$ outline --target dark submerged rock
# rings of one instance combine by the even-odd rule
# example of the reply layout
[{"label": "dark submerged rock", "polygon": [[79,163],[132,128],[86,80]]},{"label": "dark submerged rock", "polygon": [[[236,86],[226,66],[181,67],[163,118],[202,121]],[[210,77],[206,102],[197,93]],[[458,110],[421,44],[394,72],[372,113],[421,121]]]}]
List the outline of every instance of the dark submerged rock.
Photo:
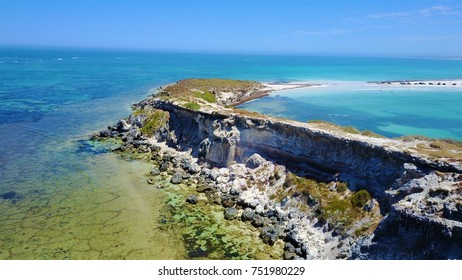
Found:
[{"label": "dark submerged rock", "polygon": [[226,208],[224,212],[224,218],[228,220],[233,220],[237,218],[239,213],[237,209],[233,207],[228,207],[230,208]]},{"label": "dark submerged rock", "polygon": [[198,200],[198,198],[194,195],[189,195],[186,200],[186,202],[190,203],[191,204],[197,204]]},{"label": "dark submerged rock", "polygon": [[179,184],[183,182],[183,174],[178,172],[176,173],[172,176],[172,177],[170,181],[173,184]]},{"label": "dark submerged rock", "polygon": [[150,172],[150,175],[155,176],[160,175],[161,171],[156,167],[153,167]]},{"label": "dark submerged rock", "polygon": [[242,212],[241,220],[244,221],[251,221],[253,218],[255,214],[253,209],[249,208],[245,208],[243,214]]},{"label": "dark submerged rock", "polygon": [[168,162],[164,162],[160,165],[159,169],[162,173],[163,172],[167,171],[170,167],[170,163]]},{"label": "dark submerged rock", "polygon": [[255,214],[252,219],[252,222],[251,222],[254,227],[260,227],[264,226],[265,222],[264,218],[261,216],[257,214]]},{"label": "dark submerged rock", "polygon": [[275,227],[264,227],[261,229],[260,236],[264,243],[268,244],[272,246],[273,246],[276,241],[278,240],[279,234],[279,230]]},{"label": "dark submerged rock", "polygon": [[224,207],[234,207],[236,205],[236,201],[237,201],[236,197],[228,194],[224,194],[226,195],[223,195],[221,200]]}]

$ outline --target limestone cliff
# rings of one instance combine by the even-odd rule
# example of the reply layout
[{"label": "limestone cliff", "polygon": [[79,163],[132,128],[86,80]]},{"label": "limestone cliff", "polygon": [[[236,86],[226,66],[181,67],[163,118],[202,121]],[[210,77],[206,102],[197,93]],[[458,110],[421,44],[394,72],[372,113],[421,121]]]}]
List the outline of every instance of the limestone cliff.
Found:
[{"label": "limestone cliff", "polygon": [[[363,238],[351,240],[351,249],[347,255],[351,258],[374,258],[378,259],[397,258],[423,259],[436,258],[462,258],[462,164],[459,151],[450,150],[455,156],[434,156],[434,145],[423,140],[417,140],[409,142],[393,139],[379,138],[347,133],[323,128],[322,126],[274,118],[227,108],[218,104],[210,104],[198,102],[198,107],[190,107],[191,99],[182,101],[177,98],[164,98],[169,89],[163,89],[163,95],[152,96],[136,105],[137,110],[153,109],[168,112],[169,119],[154,135],[159,140],[178,150],[189,151],[194,156],[214,167],[228,167],[236,163],[246,163],[252,155],[257,154],[277,164],[282,165],[295,174],[325,182],[338,181],[347,182],[351,191],[365,189],[379,202],[381,212],[385,217],[373,234]],[[228,94],[227,98],[235,102],[240,100]],[[252,93],[240,95],[249,97]]]}]

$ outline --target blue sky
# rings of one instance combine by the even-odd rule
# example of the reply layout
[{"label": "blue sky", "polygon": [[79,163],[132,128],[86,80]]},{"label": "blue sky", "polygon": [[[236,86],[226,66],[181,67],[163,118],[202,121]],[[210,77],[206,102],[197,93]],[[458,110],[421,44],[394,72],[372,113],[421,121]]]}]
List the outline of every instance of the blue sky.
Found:
[{"label": "blue sky", "polygon": [[146,1],[138,0],[125,1],[95,0],[0,0],[0,46],[83,47],[98,48],[139,49],[173,51],[188,51],[250,53],[328,54],[333,55],[400,56],[462,57],[462,0],[357,0],[341,1],[319,0],[310,1],[294,0],[227,0],[191,0],[187,1],[173,0]]}]

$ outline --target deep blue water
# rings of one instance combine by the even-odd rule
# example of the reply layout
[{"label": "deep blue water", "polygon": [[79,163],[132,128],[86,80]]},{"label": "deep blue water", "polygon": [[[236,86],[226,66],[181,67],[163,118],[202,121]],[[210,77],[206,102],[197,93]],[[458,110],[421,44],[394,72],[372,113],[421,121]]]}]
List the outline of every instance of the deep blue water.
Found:
[{"label": "deep blue water", "polygon": [[[130,104],[147,97],[150,89],[185,78],[196,77],[215,77],[276,82],[323,80],[365,81],[408,79],[450,79],[462,77],[462,61],[426,59],[285,56],[160,53],[88,50],[0,49],[0,208],[4,217],[0,220],[0,240],[11,240],[11,249],[5,250],[0,245],[0,258],[40,258],[44,256],[59,257],[50,253],[50,248],[36,246],[39,253],[29,252],[34,239],[28,236],[21,239],[25,228],[24,224],[11,222],[29,213],[47,213],[47,218],[59,213],[63,218],[70,217],[61,213],[78,206],[76,197],[89,196],[82,200],[97,199],[93,192],[99,188],[120,188],[120,179],[111,182],[111,178],[121,175],[123,164],[114,162],[99,150],[93,151],[79,141],[130,113]],[[432,135],[462,139],[461,128],[462,97],[459,91],[406,94],[402,92],[382,92],[373,97],[375,104],[389,104],[381,107],[362,104],[365,92],[324,92],[320,89],[309,95],[281,93],[248,104],[272,114],[304,120],[323,119],[391,135],[410,134],[429,131]],[[395,102],[404,102],[413,106],[397,106]],[[51,226],[45,223],[40,227],[43,232]],[[45,214],[37,214],[30,219],[38,219]],[[38,230],[33,229],[30,234],[41,234]],[[69,234],[78,230],[65,228]],[[441,127],[442,119],[449,127]],[[42,244],[52,244],[46,238]],[[14,255],[16,249],[24,251]],[[54,221],[61,226],[64,221]],[[58,206],[66,200],[66,206]],[[95,238],[88,234],[87,240]],[[75,195],[76,190],[85,190]],[[56,241],[57,246],[65,246]]]}]

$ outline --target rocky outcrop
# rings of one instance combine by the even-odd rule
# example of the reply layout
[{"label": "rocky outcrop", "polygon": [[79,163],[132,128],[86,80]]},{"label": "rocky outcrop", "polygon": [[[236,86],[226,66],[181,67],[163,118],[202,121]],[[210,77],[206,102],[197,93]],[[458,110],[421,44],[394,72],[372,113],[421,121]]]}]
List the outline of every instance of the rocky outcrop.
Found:
[{"label": "rocky outcrop", "polygon": [[226,115],[218,113],[210,113],[188,110],[172,103],[154,100],[150,103],[145,103],[141,106],[149,106],[169,112],[171,116],[169,124],[169,134],[164,136],[168,143],[180,149],[192,149],[194,154],[217,166],[229,166],[232,161],[245,162],[250,155],[257,153],[266,158],[293,168],[319,179],[329,179],[338,172],[340,180],[347,181],[352,188],[366,188],[380,197],[405,171],[404,164],[410,163],[416,166],[423,172],[434,169],[444,172],[462,172],[462,164],[442,161],[435,161],[361,140],[349,139],[326,132],[312,130],[304,124],[286,121],[279,121],[269,118],[259,118],[236,115]]},{"label": "rocky outcrop", "polygon": [[[152,170],[156,174],[180,167],[183,171],[172,171],[172,183],[180,184],[192,176],[200,182],[196,191],[205,193],[210,202],[223,205],[225,219],[240,219],[260,229],[260,236],[265,243],[272,244],[281,238],[286,242],[284,259],[322,259],[347,258],[372,259],[393,259],[462,258],[462,200],[462,166],[460,161],[435,160],[425,156],[408,152],[399,142],[348,135],[313,128],[306,124],[236,113],[232,111],[193,110],[172,102],[152,97],[136,105],[137,110],[154,109],[169,112],[168,122],[158,129],[151,140],[139,132],[144,120],[143,116],[131,117],[101,132],[98,136],[105,137],[116,136],[138,149],[159,153],[152,141],[164,142],[176,151],[188,151],[192,159],[163,155],[158,167]],[[367,189],[374,199],[363,206],[366,211],[374,211],[374,201],[378,201],[384,218],[373,234],[356,236],[355,231],[360,231],[362,225],[369,222],[365,218],[348,232],[342,231],[342,225],[332,225],[297,209],[300,198],[287,196],[281,202],[270,199],[285,181],[286,171],[325,182],[339,181],[346,182],[351,190]],[[308,196],[306,204],[314,209],[315,199]],[[189,203],[198,202],[188,198]],[[335,183],[330,191],[335,191]]]}]

